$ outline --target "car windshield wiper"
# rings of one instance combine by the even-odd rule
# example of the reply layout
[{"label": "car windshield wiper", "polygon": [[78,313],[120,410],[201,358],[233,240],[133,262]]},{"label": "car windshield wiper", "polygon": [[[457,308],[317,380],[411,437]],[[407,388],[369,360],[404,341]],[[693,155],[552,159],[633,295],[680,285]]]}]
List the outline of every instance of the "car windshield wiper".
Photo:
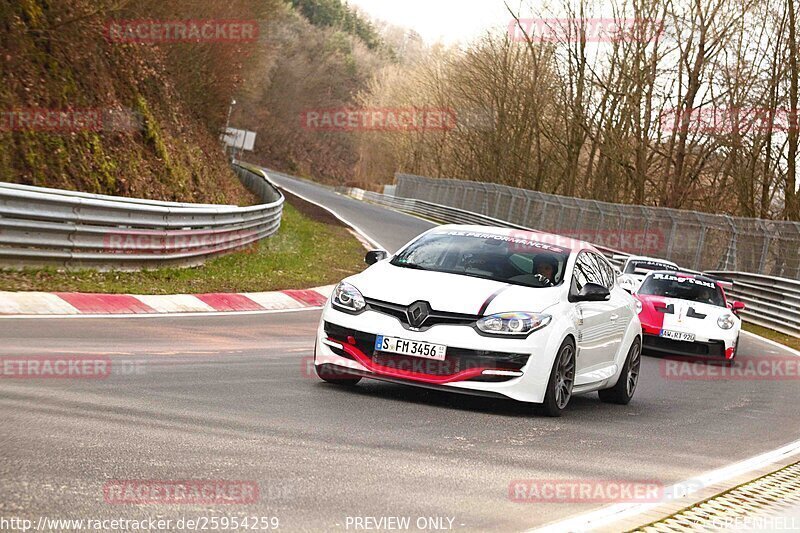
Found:
[{"label": "car windshield wiper", "polygon": [[415,269],[419,270],[430,271],[431,269],[422,266],[418,264],[412,263],[396,263],[392,262],[391,264],[398,267],[404,268]]}]

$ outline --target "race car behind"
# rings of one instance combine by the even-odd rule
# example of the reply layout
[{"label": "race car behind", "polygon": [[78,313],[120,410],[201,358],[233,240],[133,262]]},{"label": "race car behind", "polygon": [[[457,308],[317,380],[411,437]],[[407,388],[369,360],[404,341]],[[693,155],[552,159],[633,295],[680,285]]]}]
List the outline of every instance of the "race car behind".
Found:
[{"label": "race car behind", "polygon": [[678,265],[670,261],[644,256],[630,256],[626,260],[622,268],[622,274],[619,278],[619,283],[622,288],[631,293],[636,292],[648,273],[652,271],[672,271],[677,272],[679,269]]},{"label": "race car behind", "polygon": [[737,314],[745,307],[743,303],[734,301],[729,304],[721,282],[709,277],[667,270],[649,272],[634,296],[638,300],[637,309],[643,330],[643,350],[658,354],[709,358],[732,362],[735,358],[741,327],[741,321]]}]

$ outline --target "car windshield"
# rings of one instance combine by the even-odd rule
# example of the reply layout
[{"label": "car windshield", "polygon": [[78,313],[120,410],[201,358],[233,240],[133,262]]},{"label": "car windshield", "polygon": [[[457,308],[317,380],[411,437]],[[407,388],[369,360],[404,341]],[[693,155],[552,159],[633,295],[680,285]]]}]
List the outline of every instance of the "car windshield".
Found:
[{"label": "car windshield", "polygon": [[420,238],[394,257],[390,264],[401,267],[463,275],[530,287],[550,287],[561,284],[570,251],[560,247],[524,238],[490,233],[459,231],[449,231],[428,234]]},{"label": "car windshield", "polygon": [[710,281],[666,273],[654,273],[645,280],[638,292],[643,295],[654,295],[703,303],[725,307],[725,301],[722,291],[716,283]]},{"label": "car windshield", "polygon": [[669,263],[660,262],[655,260],[630,260],[627,264],[624,271],[625,274],[646,274],[651,271],[662,270],[678,271],[677,267]]}]

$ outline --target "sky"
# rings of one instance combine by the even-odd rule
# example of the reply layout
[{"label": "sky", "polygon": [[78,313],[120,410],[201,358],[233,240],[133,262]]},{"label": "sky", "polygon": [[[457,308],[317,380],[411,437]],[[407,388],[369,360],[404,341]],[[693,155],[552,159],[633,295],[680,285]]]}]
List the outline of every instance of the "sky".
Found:
[{"label": "sky", "polygon": [[[479,36],[492,27],[506,28],[511,18],[505,6],[504,0],[348,0],[349,4],[358,7],[374,18],[383,20],[397,26],[403,26],[417,31],[427,43],[432,44],[438,41],[448,44],[464,44]],[[519,0],[510,0],[508,5],[519,6]]]}]

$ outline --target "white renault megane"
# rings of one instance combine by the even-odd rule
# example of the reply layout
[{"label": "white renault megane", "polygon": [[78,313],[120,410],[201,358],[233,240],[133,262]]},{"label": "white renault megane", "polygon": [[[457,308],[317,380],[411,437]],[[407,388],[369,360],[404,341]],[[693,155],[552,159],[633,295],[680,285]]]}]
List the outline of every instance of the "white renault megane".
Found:
[{"label": "white renault megane", "polygon": [[326,304],[318,330],[315,351],[315,368],[320,378],[331,383],[353,385],[367,378],[464,393],[507,398],[541,405],[546,415],[559,416],[574,394],[598,391],[602,401],[629,404],[638,383],[641,358],[641,328],[633,297],[617,285],[615,271],[608,261],[590,244],[553,235],[495,227],[447,225],[434,228],[410,242],[392,257],[380,250],[367,253],[368,270],[341,281]]}]

